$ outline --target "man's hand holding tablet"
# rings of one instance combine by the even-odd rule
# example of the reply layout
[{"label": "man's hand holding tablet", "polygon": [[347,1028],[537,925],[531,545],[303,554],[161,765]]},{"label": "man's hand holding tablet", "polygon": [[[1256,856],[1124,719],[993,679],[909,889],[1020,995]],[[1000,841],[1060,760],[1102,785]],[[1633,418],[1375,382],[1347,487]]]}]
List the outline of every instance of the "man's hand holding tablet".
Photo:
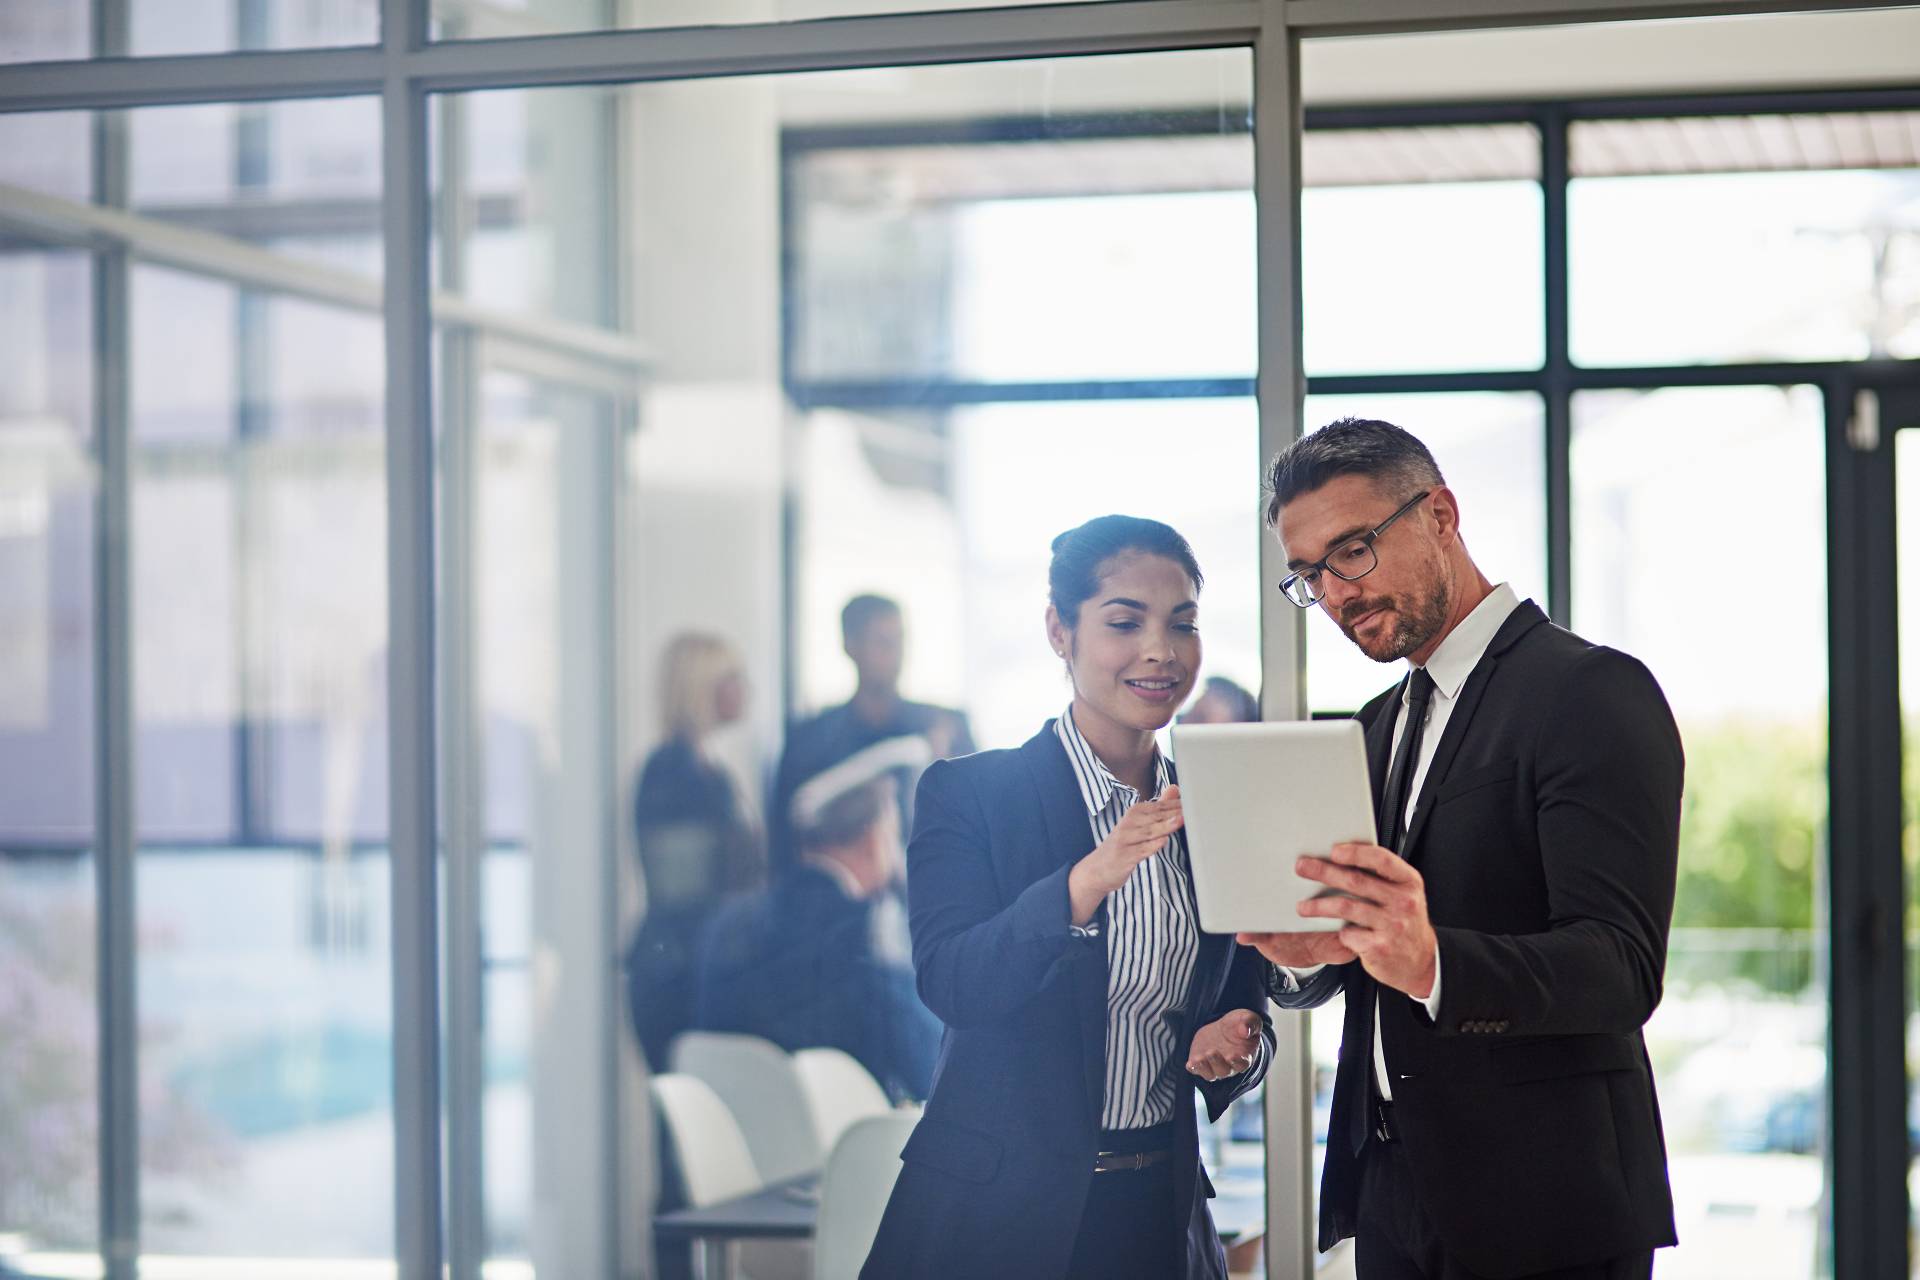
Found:
[{"label": "man's hand holding tablet", "polygon": [[1239,932],[1237,941],[1255,948],[1272,963],[1295,969],[1359,960],[1377,982],[1422,1000],[1431,995],[1435,978],[1436,939],[1429,919],[1423,879],[1416,869],[1388,849],[1369,843],[1350,842],[1333,845],[1328,858],[1301,856],[1294,865],[1297,875],[1326,885],[1340,894],[1308,898],[1295,908],[1301,916],[1342,920],[1339,932]]}]

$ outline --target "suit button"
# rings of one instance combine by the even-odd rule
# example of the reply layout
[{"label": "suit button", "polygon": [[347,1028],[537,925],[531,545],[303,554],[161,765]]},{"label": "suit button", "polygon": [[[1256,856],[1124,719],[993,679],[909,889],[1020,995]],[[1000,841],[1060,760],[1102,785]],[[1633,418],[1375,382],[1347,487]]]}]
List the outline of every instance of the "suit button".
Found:
[{"label": "suit button", "polygon": [[1495,1024],[1494,1031],[1503,1033],[1507,1030],[1508,1024],[1507,1020],[1500,1020]]}]

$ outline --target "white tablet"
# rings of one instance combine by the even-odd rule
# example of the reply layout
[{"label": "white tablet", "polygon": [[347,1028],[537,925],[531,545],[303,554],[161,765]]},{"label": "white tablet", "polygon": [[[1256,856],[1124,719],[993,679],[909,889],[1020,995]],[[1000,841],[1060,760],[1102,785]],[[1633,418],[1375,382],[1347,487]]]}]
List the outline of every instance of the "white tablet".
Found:
[{"label": "white tablet", "polygon": [[1174,726],[1172,739],[1201,927],[1214,933],[1337,930],[1343,922],[1329,918],[1299,916],[1296,907],[1303,899],[1337,892],[1294,873],[1300,854],[1324,856],[1334,843],[1377,839],[1362,727],[1356,720]]}]

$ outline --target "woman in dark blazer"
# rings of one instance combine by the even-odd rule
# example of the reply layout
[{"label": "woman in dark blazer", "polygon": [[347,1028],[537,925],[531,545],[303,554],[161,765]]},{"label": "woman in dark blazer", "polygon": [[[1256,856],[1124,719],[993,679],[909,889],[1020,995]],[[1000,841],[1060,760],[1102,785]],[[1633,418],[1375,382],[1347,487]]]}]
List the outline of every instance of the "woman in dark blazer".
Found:
[{"label": "woman in dark blazer", "polygon": [[1213,1191],[1200,1164],[1193,1090],[1200,1090],[1212,1119],[1262,1078],[1272,1050],[1259,955],[1224,936],[1199,932],[1176,785],[1154,739],[1194,687],[1201,659],[1197,600],[1202,575],[1184,538],[1160,522],[1107,515],[1055,539],[1046,634],[1072,679],[1072,705],[1023,746],[934,764],[921,779],[908,858],[908,892],[918,992],[946,1027],[927,1110],[902,1153],[904,1164],[862,1275],[871,1278],[1225,1277],[1225,1256],[1205,1203]]}]

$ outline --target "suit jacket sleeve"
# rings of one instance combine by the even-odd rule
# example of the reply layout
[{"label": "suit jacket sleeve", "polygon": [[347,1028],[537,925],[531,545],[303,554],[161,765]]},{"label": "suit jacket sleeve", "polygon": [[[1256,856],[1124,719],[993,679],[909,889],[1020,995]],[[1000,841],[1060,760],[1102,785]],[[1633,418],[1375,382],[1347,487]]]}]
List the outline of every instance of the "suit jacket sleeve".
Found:
[{"label": "suit jacket sleeve", "polygon": [[1010,901],[1002,902],[989,831],[979,800],[959,764],[937,761],[923,774],[916,796],[914,833],[907,853],[909,910],[916,984],[924,1004],[948,1026],[961,1029],[994,1023],[1016,1014],[1061,972],[1073,946],[1086,945],[1070,935],[1071,905],[1066,881],[1071,867],[1063,866],[1026,887]]},{"label": "suit jacket sleeve", "polygon": [[1219,1000],[1202,1021],[1203,1026],[1238,1009],[1249,1009],[1261,1014],[1261,1045],[1254,1062],[1245,1072],[1219,1081],[1199,1081],[1199,1087],[1205,1100],[1210,1121],[1217,1121],[1233,1101],[1255,1087],[1263,1080],[1274,1053],[1275,1037],[1267,1007],[1266,972],[1269,966],[1256,950],[1235,943],[1229,977]]},{"label": "suit jacket sleeve", "polygon": [[1680,738],[1662,693],[1644,665],[1616,651],[1597,648],[1583,658],[1563,684],[1534,748],[1537,834],[1550,914],[1546,932],[1508,937],[1446,927],[1437,930],[1443,976],[1438,1031],[1453,1035],[1464,1020],[1497,1019],[1512,1036],[1637,1032],[1659,1002],[1675,884],[1683,763]]},{"label": "suit jacket sleeve", "polygon": [[1294,989],[1289,989],[1287,975],[1283,975],[1276,966],[1265,964],[1263,971],[1268,993],[1274,1004],[1284,1009],[1303,1010],[1319,1007],[1343,989],[1350,964],[1359,963],[1355,961],[1347,964],[1329,964],[1322,967]]}]

